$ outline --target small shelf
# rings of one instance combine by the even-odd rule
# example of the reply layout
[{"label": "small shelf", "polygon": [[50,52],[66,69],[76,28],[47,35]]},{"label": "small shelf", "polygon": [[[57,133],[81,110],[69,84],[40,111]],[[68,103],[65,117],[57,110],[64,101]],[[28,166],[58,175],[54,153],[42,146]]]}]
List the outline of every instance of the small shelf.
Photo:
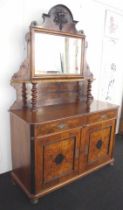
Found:
[{"label": "small shelf", "polygon": [[96,78],[88,77],[84,77],[82,78],[78,78],[74,79],[76,78],[70,79],[67,78],[63,79],[65,78],[61,79],[62,78],[56,79],[49,79],[45,78],[47,79],[42,78],[44,79],[40,79],[26,80],[10,80],[12,81],[9,83],[14,84],[18,83],[16,84],[21,83],[43,83],[58,82],[76,82],[85,80],[89,80],[94,81],[95,79]]}]

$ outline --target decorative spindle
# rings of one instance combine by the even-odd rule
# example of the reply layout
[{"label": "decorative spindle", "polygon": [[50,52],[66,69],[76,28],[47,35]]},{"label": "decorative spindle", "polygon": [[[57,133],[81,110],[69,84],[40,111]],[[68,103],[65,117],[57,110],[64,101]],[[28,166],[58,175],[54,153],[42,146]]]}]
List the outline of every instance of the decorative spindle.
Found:
[{"label": "decorative spindle", "polygon": [[90,79],[88,79],[88,83],[87,92],[87,102],[90,102],[93,98],[91,94],[91,88],[92,80]]},{"label": "decorative spindle", "polygon": [[37,101],[37,84],[36,83],[32,83],[32,109],[35,110],[36,109]]},{"label": "decorative spindle", "polygon": [[80,100],[80,93],[81,95],[80,90],[80,84],[81,83],[77,82],[77,102],[81,101]]},{"label": "decorative spindle", "polygon": [[27,105],[27,93],[26,90],[27,92],[26,83],[22,83],[22,97],[23,107],[24,109]]}]

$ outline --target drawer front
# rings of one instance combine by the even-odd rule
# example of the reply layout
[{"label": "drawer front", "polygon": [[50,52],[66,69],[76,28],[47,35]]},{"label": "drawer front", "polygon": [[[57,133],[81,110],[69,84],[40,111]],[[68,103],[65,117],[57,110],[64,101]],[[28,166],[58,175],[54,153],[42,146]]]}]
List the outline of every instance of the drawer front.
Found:
[{"label": "drawer front", "polygon": [[80,117],[75,119],[65,120],[61,120],[56,122],[52,122],[40,125],[37,125],[35,128],[35,136],[40,136],[50,134],[57,132],[59,132],[63,130],[63,131],[69,129],[78,127],[83,125],[86,124],[87,118],[86,116],[82,116],[84,117]]},{"label": "drawer front", "polygon": [[88,124],[93,123],[94,123],[107,120],[110,119],[116,118],[117,116],[117,110],[109,110],[111,111],[106,111],[98,113],[94,113],[88,116],[88,121],[87,119],[88,123]]}]

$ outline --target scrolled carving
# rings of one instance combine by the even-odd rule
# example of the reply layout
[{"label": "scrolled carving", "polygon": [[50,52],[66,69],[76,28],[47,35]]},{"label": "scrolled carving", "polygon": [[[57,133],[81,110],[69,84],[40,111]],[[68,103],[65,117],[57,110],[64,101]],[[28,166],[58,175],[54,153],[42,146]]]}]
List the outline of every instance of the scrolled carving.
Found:
[{"label": "scrolled carving", "polygon": [[37,21],[32,21],[30,25],[31,27],[36,26],[38,25]]},{"label": "scrolled carving", "polygon": [[82,34],[84,34],[84,30],[80,30],[78,31]]},{"label": "scrolled carving", "polygon": [[61,4],[59,4],[53,7],[49,10],[48,14],[45,14],[45,12],[42,16],[44,21],[43,24],[43,26],[46,27],[52,26],[52,28],[56,29],[54,30],[58,30],[59,29],[60,31],[69,32],[75,32],[80,33],[82,32],[77,32],[76,27],[75,29],[75,25],[79,22],[74,20],[73,21],[73,16],[70,10],[65,6]]},{"label": "scrolled carving", "polygon": [[25,39],[27,43],[30,42],[30,33],[28,32],[27,34],[26,32]]},{"label": "scrolled carving", "polygon": [[[87,77],[91,77],[93,80],[93,75],[91,71],[90,72],[90,68],[87,62],[86,58],[86,54],[88,46],[88,43],[85,39],[85,44],[84,48],[85,46],[85,51],[84,56],[85,64],[83,74],[83,76]],[[83,31],[83,33],[84,33],[84,32]]]},{"label": "scrolled carving", "polygon": [[66,14],[64,11],[64,10],[58,8],[55,13],[54,15],[55,17],[54,16],[54,21],[56,24],[57,25],[58,25],[60,30],[62,30],[64,24],[68,23],[68,21],[65,16]]},{"label": "scrolled carving", "polygon": [[[23,62],[20,67],[18,72],[13,75],[11,79],[11,85],[15,88],[17,93],[17,97],[16,104],[18,105],[19,103],[24,107],[35,109],[43,105],[61,104],[65,101],[66,102],[82,101],[86,101],[89,109],[91,102],[93,98],[91,94],[91,85],[93,78],[93,76],[86,61],[85,53],[87,46],[87,42],[85,42],[85,36],[83,30],[79,31],[75,28],[78,21],[75,21],[71,12],[67,7],[61,4],[57,4],[49,10],[48,14],[43,14],[43,19],[44,21],[40,26],[37,21],[33,21],[30,26],[30,31],[26,34],[25,38],[27,43],[27,58]],[[67,76],[67,78],[65,74],[60,74],[55,77],[55,73],[51,76],[45,77],[41,75],[41,77],[39,76],[33,77],[34,65],[33,67],[34,59],[35,47],[32,45],[35,41],[33,31],[49,32],[52,34],[71,37],[78,37],[82,39],[82,55],[81,70],[81,74],[79,75],[75,64],[75,67],[77,74],[75,77],[71,74]],[[49,84],[51,81],[56,83],[49,92],[48,82],[46,88],[43,93],[43,86],[44,86],[43,82],[48,80]],[[83,79],[85,76],[87,80],[83,82],[82,86],[79,79]],[[73,81],[74,84],[70,85],[66,83],[66,81]],[[61,69],[62,69],[63,63],[60,54]],[[64,58],[67,60],[66,52]],[[65,79],[65,84],[61,83],[61,80],[63,83]],[[65,46],[69,45],[66,42]],[[55,90],[54,92],[51,90]],[[43,83],[40,85],[38,84]],[[67,52],[67,50],[64,51]],[[70,62],[65,62],[68,63]]]},{"label": "scrolled carving", "polygon": [[29,79],[30,69],[29,60],[27,59],[25,60],[24,61],[21,65],[19,71],[12,76],[11,83],[14,79],[14,81],[17,80],[28,80]]}]

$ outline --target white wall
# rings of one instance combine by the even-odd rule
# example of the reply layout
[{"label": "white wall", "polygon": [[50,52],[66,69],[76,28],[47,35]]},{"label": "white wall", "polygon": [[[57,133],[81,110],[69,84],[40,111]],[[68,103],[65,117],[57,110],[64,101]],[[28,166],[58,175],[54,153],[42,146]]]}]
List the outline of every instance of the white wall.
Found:
[{"label": "white wall", "polygon": [[88,62],[90,66],[92,71],[97,79],[94,83],[93,88],[94,97],[98,98],[98,92],[100,73],[101,52],[102,48],[102,42],[104,22],[104,7],[96,1],[92,0],[75,0],[77,1],[63,0],[59,1],[55,0],[47,0],[43,1],[39,0],[32,1],[28,0],[5,0],[0,0],[0,24],[1,28],[0,37],[0,64],[1,68],[0,73],[0,116],[1,120],[0,133],[0,173],[3,173],[7,171],[11,170],[11,154],[10,133],[9,112],[8,112],[10,105],[14,102],[15,98],[15,93],[14,89],[10,85],[10,81],[11,77],[18,69],[26,54],[26,44],[24,38],[25,34],[28,30],[28,26],[32,20],[36,20],[40,21],[42,12],[48,12],[49,9],[56,4],[64,4],[69,7],[73,14],[75,20],[81,20],[77,27],[80,29],[84,29],[89,44],[88,53]]},{"label": "white wall", "polygon": [[1,118],[0,129],[0,171],[1,173],[11,169],[11,161],[10,140],[10,130],[9,115],[8,111],[10,106],[13,102],[15,98],[15,93],[13,89],[10,85],[10,79],[12,75],[18,68],[23,58],[23,36],[24,38],[23,30],[22,25],[23,27],[23,12],[22,3],[18,1],[13,0],[11,1],[4,1],[0,2],[0,28],[1,26],[0,35],[0,70],[0,114]]},{"label": "white wall", "polygon": [[[123,39],[123,2],[120,0],[117,1],[113,0],[107,0],[109,1],[103,0],[94,0],[95,3],[100,4],[101,7],[104,12],[104,16],[106,17],[105,11],[107,10],[109,15],[110,13],[114,18],[115,26],[117,26],[117,29],[115,34],[108,34],[107,36],[106,30],[103,30],[102,49],[102,56],[99,76],[98,80],[99,82],[97,98],[100,100],[119,105],[118,118],[117,123],[116,132],[118,132],[120,116],[121,111],[121,107],[123,92],[123,64],[122,59]],[[112,61],[116,65],[116,69],[114,72],[111,68]],[[106,27],[107,19],[105,19],[104,24],[104,28]],[[107,28],[109,31],[109,24]],[[112,85],[111,81],[113,81]],[[114,43],[116,44],[111,44]]]}]

